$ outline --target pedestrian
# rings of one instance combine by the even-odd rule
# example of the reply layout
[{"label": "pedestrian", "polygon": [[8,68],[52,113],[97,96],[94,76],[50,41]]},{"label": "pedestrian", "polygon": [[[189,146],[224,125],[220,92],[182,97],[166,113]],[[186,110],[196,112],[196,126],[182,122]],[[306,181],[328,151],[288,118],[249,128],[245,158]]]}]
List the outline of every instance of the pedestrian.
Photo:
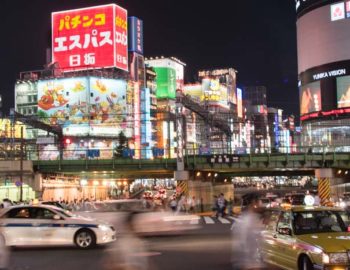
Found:
[{"label": "pedestrian", "polygon": [[175,212],[177,208],[177,201],[175,197],[176,196],[173,196],[170,202],[170,208],[171,208],[173,212]]},{"label": "pedestrian", "polygon": [[218,198],[215,194],[213,197],[213,202],[212,206],[213,216],[216,216],[217,218],[219,209],[218,204]]},{"label": "pedestrian", "polygon": [[257,194],[251,194],[247,203],[247,207],[238,220],[234,224],[232,227],[233,237],[233,252],[232,263],[233,269],[260,269],[264,266],[260,262],[258,257],[257,248],[257,242],[259,238],[260,233],[263,228],[263,224],[260,218],[258,211],[260,202]]},{"label": "pedestrian", "polygon": [[202,214],[204,211],[204,209],[203,198],[200,198],[200,210]]},{"label": "pedestrian", "polygon": [[224,197],[224,195],[225,194],[221,193],[217,201],[218,206],[217,217],[216,215],[217,219],[220,215],[222,218],[225,214],[226,201]]},{"label": "pedestrian", "polygon": [[193,213],[196,205],[195,196],[191,197],[193,198],[189,197],[189,199],[187,201],[188,211],[189,213]]},{"label": "pedestrian", "polygon": [[183,211],[186,212],[186,198],[183,194],[180,199],[177,206],[177,212]]},{"label": "pedestrian", "polygon": [[231,216],[233,215],[233,201],[232,197],[230,197],[228,203],[227,202],[228,210],[228,215]]}]

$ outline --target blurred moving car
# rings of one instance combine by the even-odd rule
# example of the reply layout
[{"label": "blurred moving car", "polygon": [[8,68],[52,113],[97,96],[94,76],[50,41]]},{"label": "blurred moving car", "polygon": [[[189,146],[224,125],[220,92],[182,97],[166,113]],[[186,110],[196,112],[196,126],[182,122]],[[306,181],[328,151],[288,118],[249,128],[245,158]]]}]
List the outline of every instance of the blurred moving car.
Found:
[{"label": "blurred moving car", "polygon": [[68,212],[58,207],[41,205],[36,206],[28,205],[23,205],[19,206],[14,206],[3,209],[0,213],[0,223],[2,227],[2,234],[7,246],[23,246],[74,245],[82,249],[92,248],[96,245],[109,243],[116,240],[116,231],[113,227],[105,223],[97,222],[96,220],[73,216]]},{"label": "blurred moving car", "polygon": [[145,236],[156,235],[179,234],[189,230],[198,229],[199,227],[199,217],[195,215],[165,211],[152,211],[151,207],[146,200],[128,199],[130,200],[115,200],[99,202],[92,202],[89,210],[75,212],[79,215],[106,221],[116,227],[123,229],[123,224],[130,213],[135,214],[134,221],[134,229],[136,233]]},{"label": "blurred moving car", "polygon": [[266,227],[261,233],[261,237],[258,242],[259,252],[260,258],[265,262],[279,267],[283,269],[292,269],[307,270],[316,269],[343,270],[350,269],[350,252],[350,240],[349,214],[342,209],[325,207],[300,206],[287,209],[282,209],[270,213],[269,221],[266,223]]},{"label": "blurred moving car", "polygon": [[70,209],[64,205],[57,201],[40,201],[39,203],[42,205],[48,205],[53,206],[66,210],[73,210],[71,209]]}]

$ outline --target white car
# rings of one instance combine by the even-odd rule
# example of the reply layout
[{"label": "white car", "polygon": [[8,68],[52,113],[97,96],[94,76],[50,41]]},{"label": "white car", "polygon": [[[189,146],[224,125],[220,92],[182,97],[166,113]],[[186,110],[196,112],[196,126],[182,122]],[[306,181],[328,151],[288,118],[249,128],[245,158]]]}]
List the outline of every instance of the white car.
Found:
[{"label": "white car", "polygon": [[37,246],[41,245],[45,246],[52,245],[56,246],[61,245],[75,245],[80,248],[85,249],[93,247],[97,244],[104,244],[112,242],[116,240],[116,232],[114,228],[107,224],[99,222],[93,219],[73,216],[69,212],[54,206],[38,205],[39,206],[25,205],[15,206],[3,209],[0,213],[0,232],[3,236],[7,246]]}]

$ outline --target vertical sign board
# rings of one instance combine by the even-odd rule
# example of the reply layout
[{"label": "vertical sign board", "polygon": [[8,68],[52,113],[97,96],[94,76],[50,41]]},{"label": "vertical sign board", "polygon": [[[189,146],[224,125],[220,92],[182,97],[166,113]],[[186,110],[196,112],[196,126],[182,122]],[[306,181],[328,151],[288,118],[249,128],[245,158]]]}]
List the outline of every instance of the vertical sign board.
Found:
[{"label": "vertical sign board", "polygon": [[238,117],[241,118],[243,117],[243,111],[242,96],[242,89],[238,88],[237,89],[237,107]]},{"label": "vertical sign board", "polygon": [[124,9],[119,6],[115,5],[114,4],[115,16],[115,58],[116,61],[115,66],[118,68],[123,70],[128,71],[128,27],[127,10]]},{"label": "vertical sign board", "polygon": [[134,84],[134,119],[135,123],[134,130],[134,140],[135,154],[135,158],[140,160],[141,156],[140,150],[141,146],[141,137],[140,130],[141,126],[140,109],[140,91],[139,84],[140,83],[136,82]]},{"label": "vertical sign board", "polygon": [[128,71],[127,58],[127,11],[116,5],[115,4],[78,9],[56,12],[52,13],[52,58],[53,62],[57,62],[59,66],[63,71],[67,71],[116,67]]},{"label": "vertical sign board", "polygon": [[129,25],[128,24],[129,34],[129,51],[138,53],[142,55],[143,55],[144,52],[143,47],[143,21],[135,17],[129,17],[128,21]]}]

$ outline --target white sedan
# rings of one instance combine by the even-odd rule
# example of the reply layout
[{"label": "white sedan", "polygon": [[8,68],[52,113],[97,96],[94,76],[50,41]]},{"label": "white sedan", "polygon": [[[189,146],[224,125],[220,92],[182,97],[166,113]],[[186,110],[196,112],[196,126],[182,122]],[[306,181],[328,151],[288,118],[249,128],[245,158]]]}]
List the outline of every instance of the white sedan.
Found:
[{"label": "white sedan", "polygon": [[114,228],[107,224],[99,222],[93,219],[73,216],[68,212],[62,209],[53,206],[37,205],[39,206],[24,205],[19,206],[15,206],[3,209],[0,213],[0,231],[4,239],[7,246],[28,246],[51,245],[55,246],[62,245],[75,245],[80,248],[85,249],[93,247],[97,244],[104,244],[112,242],[116,240],[116,232]]}]

